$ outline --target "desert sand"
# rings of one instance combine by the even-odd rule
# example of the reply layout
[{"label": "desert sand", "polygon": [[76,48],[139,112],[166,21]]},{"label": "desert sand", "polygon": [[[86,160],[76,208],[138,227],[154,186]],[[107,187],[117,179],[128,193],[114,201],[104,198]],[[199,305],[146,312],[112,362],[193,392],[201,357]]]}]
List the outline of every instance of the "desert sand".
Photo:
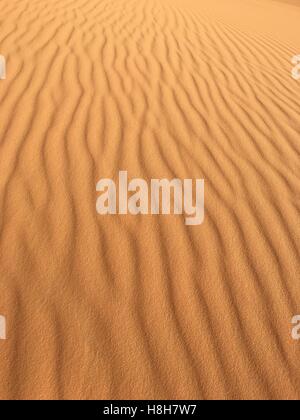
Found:
[{"label": "desert sand", "polygon": [[[1,0],[0,54],[7,58],[7,76],[0,83],[0,312],[7,320],[7,340],[0,340],[0,399],[298,399],[300,395],[300,342],[291,339],[291,318],[300,312],[300,142],[300,82],[291,78],[291,57],[300,53],[300,10],[299,1],[239,0]],[[179,216],[99,216],[96,212],[96,184],[101,177],[115,178],[122,169],[132,177],[205,179],[205,221],[201,226],[189,227]]]}]

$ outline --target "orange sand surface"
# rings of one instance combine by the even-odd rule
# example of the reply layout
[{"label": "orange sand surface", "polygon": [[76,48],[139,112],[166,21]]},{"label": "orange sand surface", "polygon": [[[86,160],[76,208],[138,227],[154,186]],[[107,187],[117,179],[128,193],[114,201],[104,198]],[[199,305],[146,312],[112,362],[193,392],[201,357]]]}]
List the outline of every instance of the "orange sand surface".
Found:
[{"label": "orange sand surface", "polygon": [[[7,339],[0,341],[0,399],[298,399],[300,395],[300,342],[291,340],[291,318],[300,312],[300,82],[291,78],[291,58],[300,53],[300,1],[239,0],[2,0],[0,14],[0,53],[7,58],[7,78],[0,83],[0,312],[7,320]],[[116,178],[119,170],[127,170],[131,178],[205,179],[205,221],[201,226],[187,227],[181,216],[101,216],[96,213],[96,184],[100,178]]]}]

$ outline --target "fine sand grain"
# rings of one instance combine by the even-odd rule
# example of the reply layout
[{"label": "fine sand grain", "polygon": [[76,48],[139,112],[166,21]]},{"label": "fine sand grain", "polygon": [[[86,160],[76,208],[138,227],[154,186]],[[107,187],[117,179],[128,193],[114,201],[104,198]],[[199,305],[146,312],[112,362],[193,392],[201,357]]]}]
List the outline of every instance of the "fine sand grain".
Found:
[{"label": "fine sand grain", "polygon": [[[0,340],[0,398],[67,399],[188,399],[245,398],[298,399],[300,395],[300,343],[291,339],[291,318],[300,312],[300,82],[291,78],[291,57],[300,53],[300,9],[298,1],[238,0],[1,0],[0,21],[0,53],[7,58],[7,77],[0,84],[0,314],[7,317],[7,340]],[[96,212],[96,184],[102,177],[115,179],[120,170],[127,170],[130,178],[205,178],[205,223],[197,227],[187,227],[182,216],[99,216]]]}]

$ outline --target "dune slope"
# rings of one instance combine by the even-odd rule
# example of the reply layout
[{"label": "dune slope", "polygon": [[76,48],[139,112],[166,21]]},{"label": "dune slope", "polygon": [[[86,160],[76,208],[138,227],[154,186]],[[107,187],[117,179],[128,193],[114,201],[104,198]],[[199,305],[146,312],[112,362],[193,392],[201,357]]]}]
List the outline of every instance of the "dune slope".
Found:
[{"label": "dune slope", "polygon": [[[291,318],[300,311],[300,185],[299,142],[300,120],[300,83],[291,78],[291,57],[300,53],[300,8],[289,3],[270,0],[2,0],[0,15],[0,53],[7,58],[7,79],[0,81],[0,313],[7,317],[7,340],[0,340],[0,398],[73,398],[152,399],[279,398],[296,399],[300,397],[300,343],[291,339]],[[127,170],[131,178],[205,178],[205,223],[198,227],[187,227],[179,216],[99,216],[96,212],[96,184],[100,178],[116,178],[119,170]]]}]

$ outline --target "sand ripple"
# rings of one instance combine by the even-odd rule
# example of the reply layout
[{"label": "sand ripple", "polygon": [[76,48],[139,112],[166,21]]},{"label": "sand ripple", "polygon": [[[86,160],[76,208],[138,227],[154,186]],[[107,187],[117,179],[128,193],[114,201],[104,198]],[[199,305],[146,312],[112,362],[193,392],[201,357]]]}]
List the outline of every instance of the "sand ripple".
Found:
[{"label": "sand ripple", "polygon": [[[281,398],[298,399],[300,395],[300,344],[291,340],[290,321],[300,310],[300,232],[299,217],[300,203],[299,124],[300,84],[291,78],[291,56],[300,53],[300,9],[287,2],[241,0],[1,0],[0,54],[7,56],[7,79],[0,82],[0,312],[8,317],[7,341],[0,341],[0,398]],[[160,216],[154,217],[99,217],[95,210],[97,181],[103,177],[115,178],[120,170],[128,170],[130,177],[153,178],[204,178],[206,182],[206,222],[198,228],[187,228],[181,218]]]}]

